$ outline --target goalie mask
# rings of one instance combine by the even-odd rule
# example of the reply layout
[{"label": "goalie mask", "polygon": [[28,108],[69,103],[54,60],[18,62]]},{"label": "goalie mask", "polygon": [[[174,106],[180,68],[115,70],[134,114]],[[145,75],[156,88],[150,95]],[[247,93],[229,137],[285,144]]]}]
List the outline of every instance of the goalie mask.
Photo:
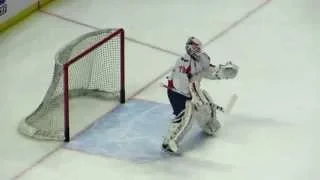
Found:
[{"label": "goalie mask", "polygon": [[202,44],[200,40],[194,37],[190,37],[190,39],[189,37],[186,43],[186,46],[185,46],[187,54],[194,58],[196,60],[198,60],[200,57],[200,55],[202,51]]}]

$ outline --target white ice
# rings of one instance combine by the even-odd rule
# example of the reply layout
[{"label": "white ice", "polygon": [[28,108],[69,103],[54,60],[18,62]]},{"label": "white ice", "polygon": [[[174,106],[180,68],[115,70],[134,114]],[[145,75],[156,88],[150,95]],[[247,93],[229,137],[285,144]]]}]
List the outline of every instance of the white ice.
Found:
[{"label": "white ice", "polygon": [[[0,52],[1,56],[0,77],[0,122],[0,179],[40,180],[45,179],[55,180],[120,179],[137,179],[170,180],[183,179],[194,180],[198,179],[241,180],[320,180],[320,145],[319,141],[320,111],[320,60],[320,25],[319,2],[314,0],[283,0],[272,1],[211,43],[205,48],[215,63],[223,63],[229,59],[240,66],[240,74],[235,80],[225,81],[205,81],[203,85],[218,103],[224,104],[232,93],[237,93],[239,98],[230,116],[221,116],[224,125],[217,137],[205,141],[198,147],[186,152],[182,157],[145,164],[136,164],[132,162],[77,152],[61,148],[61,143],[36,141],[20,135],[17,131],[18,122],[34,110],[44,96],[50,82],[53,69],[55,52],[66,43],[78,36],[93,29],[74,24],[42,13],[36,13],[17,25],[0,35]],[[83,0],[66,1],[58,0],[48,5],[44,10],[100,28],[119,27],[125,28],[128,37],[172,51],[178,54],[183,53],[184,42],[189,35],[198,36],[204,43],[208,42],[265,1],[259,0],[205,0],[201,1],[191,0],[134,1],[98,0],[87,1]],[[127,96],[130,97],[151,81],[169,69],[177,57],[130,41],[126,41],[126,52]],[[135,98],[168,103],[165,90],[160,88],[158,81],[140,93]],[[106,112],[117,105],[113,102],[104,107]],[[89,124],[96,119],[88,112],[87,117],[92,117],[91,121],[82,123]]]}]

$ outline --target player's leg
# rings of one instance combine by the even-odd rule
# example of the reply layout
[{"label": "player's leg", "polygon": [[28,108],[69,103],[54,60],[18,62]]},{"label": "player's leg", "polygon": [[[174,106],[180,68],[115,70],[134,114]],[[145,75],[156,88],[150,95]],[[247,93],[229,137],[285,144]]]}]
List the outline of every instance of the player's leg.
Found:
[{"label": "player's leg", "polygon": [[186,101],[192,99],[181,94],[176,92],[169,89],[167,91],[168,98],[173,110],[173,113],[176,117],[185,109]]},{"label": "player's leg", "polygon": [[203,109],[205,109],[201,112],[200,110],[199,116],[203,116],[202,117],[196,118],[199,125],[205,133],[212,136],[220,129],[221,125],[217,118],[217,115],[216,115],[218,107],[213,101],[209,94],[204,90],[202,90],[202,92],[208,103],[209,104],[204,105]]},{"label": "player's leg", "polygon": [[170,123],[169,127],[169,131],[163,142],[162,147],[169,152],[178,153],[180,152],[179,147],[179,143],[183,138],[187,132],[188,132],[192,125],[191,120],[192,107],[188,97],[182,95],[178,93],[168,90],[168,97],[173,109],[175,117]]},{"label": "player's leg", "polygon": [[193,113],[193,116],[196,120],[205,133],[209,135],[214,135],[216,131],[221,127],[220,123],[217,119],[216,112],[218,108],[221,108],[215,104],[210,96],[205,90],[201,90],[200,87],[200,82],[198,81],[194,81],[194,82],[190,84],[189,88],[192,95],[192,103],[194,104],[195,110]]}]

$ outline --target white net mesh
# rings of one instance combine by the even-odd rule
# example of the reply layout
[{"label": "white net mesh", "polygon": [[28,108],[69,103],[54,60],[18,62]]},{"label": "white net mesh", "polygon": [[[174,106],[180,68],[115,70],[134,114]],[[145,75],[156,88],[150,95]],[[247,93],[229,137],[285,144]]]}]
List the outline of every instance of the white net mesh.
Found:
[{"label": "white net mesh", "polygon": [[[43,100],[36,110],[30,115],[21,121],[19,127],[19,131],[23,134],[39,139],[52,140],[64,140],[64,102],[63,95],[64,91],[63,86],[63,76],[64,78],[63,66],[70,60],[107,37],[115,31],[111,29],[101,30],[85,34],[78,38],[68,44],[57,53],[55,59],[54,75],[50,86]],[[81,57],[69,66],[68,71],[69,83],[69,98],[81,96],[88,96],[103,99],[112,99],[119,98],[120,84],[120,60],[121,56],[120,49],[121,44],[120,41],[121,36],[119,34],[106,41],[100,46],[89,51],[89,53]]]}]

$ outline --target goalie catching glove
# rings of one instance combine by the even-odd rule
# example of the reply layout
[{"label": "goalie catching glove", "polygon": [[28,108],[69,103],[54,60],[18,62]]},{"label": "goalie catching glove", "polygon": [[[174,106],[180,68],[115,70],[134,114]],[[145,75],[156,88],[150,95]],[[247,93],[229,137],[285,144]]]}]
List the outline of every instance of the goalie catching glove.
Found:
[{"label": "goalie catching glove", "polygon": [[236,77],[238,73],[238,66],[234,64],[230,61],[229,61],[224,64],[219,64],[221,65],[215,66],[210,64],[210,66],[208,70],[203,72],[202,76],[205,78],[213,80],[220,79],[232,79]]}]

